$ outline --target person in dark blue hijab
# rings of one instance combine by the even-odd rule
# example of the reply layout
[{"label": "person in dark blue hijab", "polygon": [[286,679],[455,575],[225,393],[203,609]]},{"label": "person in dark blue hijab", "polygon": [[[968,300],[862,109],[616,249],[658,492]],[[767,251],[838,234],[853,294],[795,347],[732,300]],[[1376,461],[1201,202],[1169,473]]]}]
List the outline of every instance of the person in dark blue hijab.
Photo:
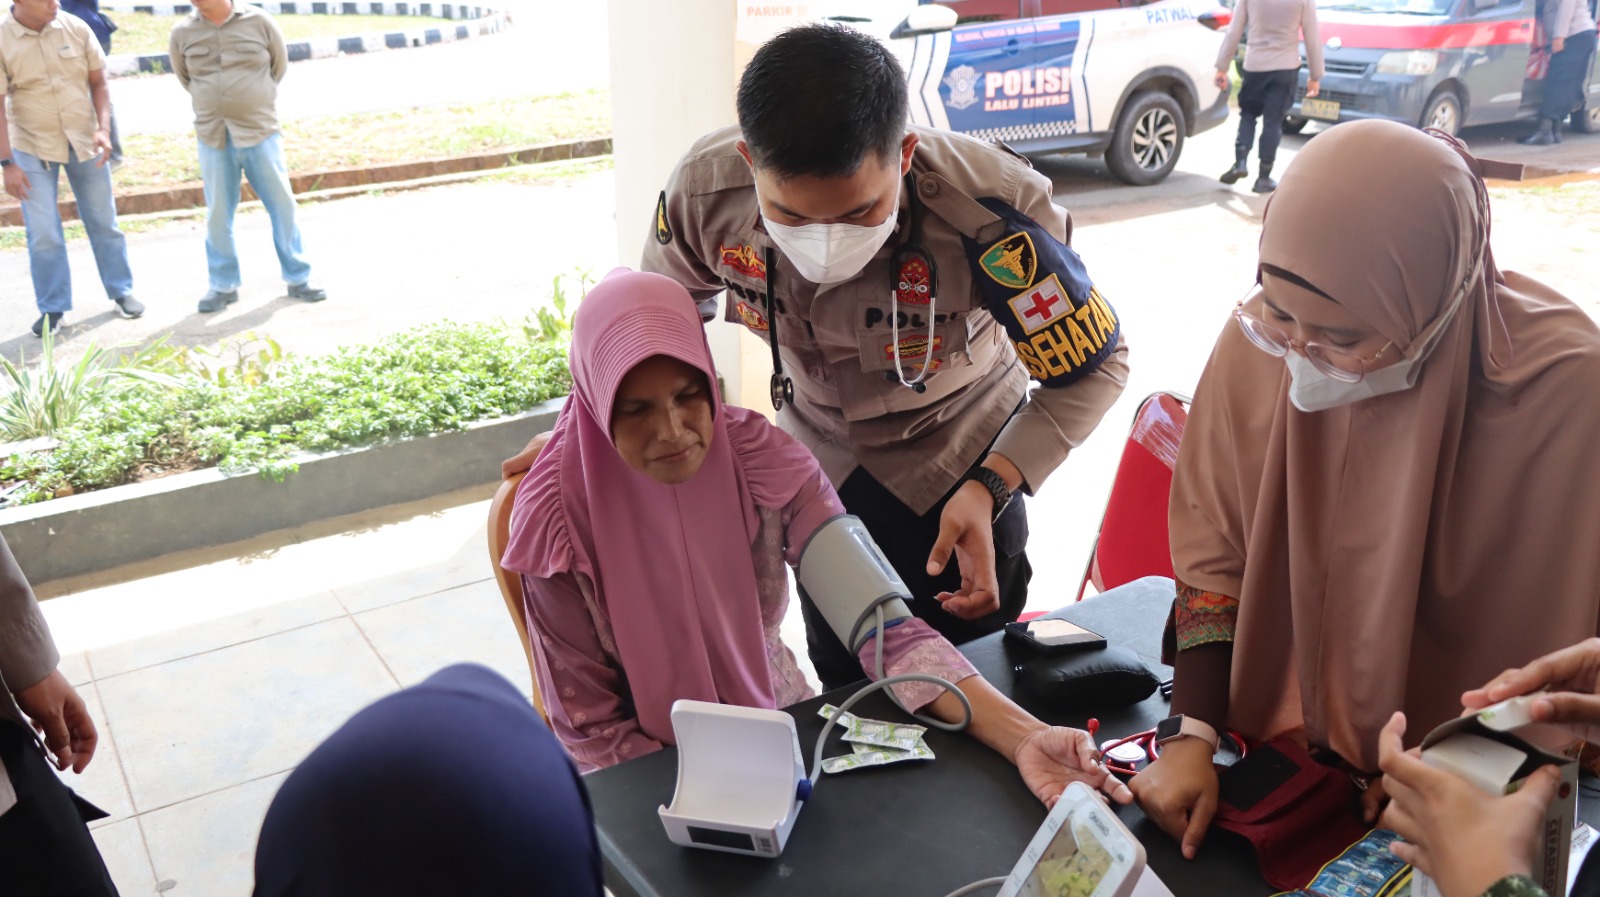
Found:
[{"label": "person in dark blue hijab", "polygon": [[318,747],[285,781],[266,814],[256,852],[256,897],[344,897],[363,894],[486,897],[514,894],[601,897],[601,865],[587,793],[572,762],[526,698],[501,676],[479,665],[463,664],[442,669],[420,684],[380,700],[359,713]]}]

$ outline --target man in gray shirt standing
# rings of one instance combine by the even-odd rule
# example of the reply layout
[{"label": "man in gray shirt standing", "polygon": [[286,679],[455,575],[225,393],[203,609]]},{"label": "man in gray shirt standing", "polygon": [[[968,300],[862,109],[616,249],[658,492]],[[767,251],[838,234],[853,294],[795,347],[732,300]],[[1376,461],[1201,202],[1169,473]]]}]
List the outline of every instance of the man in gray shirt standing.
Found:
[{"label": "man in gray shirt standing", "polygon": [[289,178],[275,109],[276,87],[288,68],[283,36],[270,16],[256,8],[224,0],[193,0],[196,10],[173,29],[168,47],[173,70],[191,96],[196,118],[199,160],[208,212],[206,249],[209,271],[209,290],[199,303],[199,312],[216,312],[237,301],[241,277],[233,236],[233,220],[240,197],[241,176],[246,177],[270,216],[280,268],[290,297],[312,303],[326,298],[325,291],[310,284],[311,267],[303,258],[300,233],[295,221],[296,206]]},{"label": "man in gray shirt standing", "polygon": [[1272,192],[1277,186],[1271,175],[1284,123],[1297,86],[1302,31],[1309,70],[1307,97],[1317,97],[1324,71],[1315,0],[1238,0],[1230,27],[1226,33],[1217,57],[1215,82],[1222,91],[1230,88],[1226,72],[1242,37],[1247,37],[1243,82],[1238,98],[1241,114],[1234,165],[1219,178],[1230,185],[1247,176],[1246,162],[1255,136],[1256,118],[1263,118],[1259,149],[1260,169],[1252,190],[1259,194]]}]

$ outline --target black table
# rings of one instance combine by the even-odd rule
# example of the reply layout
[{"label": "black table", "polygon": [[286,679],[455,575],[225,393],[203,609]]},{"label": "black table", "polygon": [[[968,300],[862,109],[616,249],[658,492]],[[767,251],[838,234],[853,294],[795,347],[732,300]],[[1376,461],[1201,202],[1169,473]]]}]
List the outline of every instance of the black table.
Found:
[{"label": "black table", "polygon": [[[674,897],[680,895],[776,895],[891,894],[897,897],[940,897],[971,881],[1008,874],[1046,814],[1009,762],[968,736],[930,730],[925,737],[938,759],[926,764],[907,764],[824,776],[803,808],[783,854],[772,860],[681,847],[668,841],[656,810],[672,800],[677,770],[676,751],[671,748],[586,776],[605,864],[606,884],[619,897]],[[1184,861],[1176,843],[1132,805],[1116,808],[1120,818],[1146,847],[1148,862],[1177,897],[1270,895],[1276,892],[1259,876],[1251,847],[1239,837],[1213,828],[1195,861]],[[1162,678],[1172,671],[1160,663],[1160,637],[1175,593],[1172,580],[1152,576],[1050,614],[1077,622],[1136,652]],[[1082,727],[1089,714],[1056,710],[1015,686],[1015,667],[1032,656],[996,634],[964,645],[961,650],[996,687],[1047,723]],[[1170,713],[1159,692],[1138,705],[1094,714],[1101,721],[1100,739],[1146,731]],[[795,717],[807,768],[823,721],[815,712],[824,701],[838,705],[857,689],[853,686],[786,709]],[[904,718],[880,692],[862,700],[852,711],[864,717],[893,720]],[[845,752],[831,735],[827,756]]]},{"label": "black table", "polygon": [[[966,735],[930,730],[925,738],[938,757],[935,761],[824,776],[801,812],[784,853],[776,859],[760,859],[680,847],[667,839],[656,809],[672,800],[677,768],[676,751],[671,748],[586,776],[605,862],[607,886],[619,897],[666,897],[670,895],[807,895],[883,893],[909,897],[939,897],[973,880],[1008,874],[1046,814],[1008,761]],[[1150,863],[1176,895],[1269,895],[1275,891],[1256,874],[1252,853],[1242,840],[1212,835],[1196,861],[1184,862],[1174,842],[1132,807],[1119,808],[1119,816],[1145,844]],[[1051,614],[1073,620],[1136,652],[1164,679],[1171,671],[1159,663],[1161,630],[1174,594],[1171,580],[1151,577],[1125,586]],[[996,634],[964,645],[961,650],[993,684],[1046,722],[1082,727],[1087,714],[1055,711],[1014,688],[1014,668],[1030,656]],[[1099,714],[1101,739],[1151,728],[1169,712],[1159,693],[1137,706]],[[837,705],[856,690],[851,687],[787,708],[795,716],[807,765],[823,721],[815,712],[824,701]],[[869,718],[904,718],[881,693],[857,703],[854,712]],[[843,752],[832,737],[828,755]]]}]

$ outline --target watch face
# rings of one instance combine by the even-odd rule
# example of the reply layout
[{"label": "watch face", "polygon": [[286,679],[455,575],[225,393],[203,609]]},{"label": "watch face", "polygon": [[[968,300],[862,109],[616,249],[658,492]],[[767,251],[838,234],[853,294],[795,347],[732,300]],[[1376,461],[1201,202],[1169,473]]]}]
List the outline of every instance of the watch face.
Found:
[{"label": "watch face", "polygon": [[1156,728],[1156,739],[1158,743],[1176,737],[1181,734],[1182,724],[1184,719],[1183,715],[1175,715],[1162,720]]}]

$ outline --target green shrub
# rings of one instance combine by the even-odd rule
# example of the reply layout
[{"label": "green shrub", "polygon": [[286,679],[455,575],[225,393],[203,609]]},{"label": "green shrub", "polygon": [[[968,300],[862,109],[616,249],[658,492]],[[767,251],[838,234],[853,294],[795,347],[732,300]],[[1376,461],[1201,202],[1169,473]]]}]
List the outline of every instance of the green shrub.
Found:
[{"label": "green shrub", "polygon": [[25,352],[17,365],[0,356],[0,373],[9,388],[0,400],[0,432],[8,440],[23,440],[38,437],[52,437],[75,422],[87,409],[113,404],[119,395],[138,384],[168,390],[178,384],[178,380],[158,371],[153,359],[162,350],[160,345],[124,358],[91,342],[83,355],[76,363],[66,367],[57,367],[54,351],[54,335],[47,331],[42,337],[41,358],[37,368],[28,368]]},{"label": "green shrub", "polygon": [[[396,438],[462,429],[473,421],[516,413],[570,391],[565,339],[530,341],[500,324],[428,324],[365,346],[342,348],[330,356],[271,363],[269,377],[241,376],[251,364],[227,377],[185,376],[177,389],[135,380],[112,402],[105,402],[54,434],[60,443],[54,450],[12,457],[0,466],[0,482],[27,481],[9,499],[14,503],[36,502],[62,494],[123,484],[141,475],[216,465],[229,472],[254,469],[279,480],[296,467],[290,456],[297,451],[323,452]],[[240,359],[260,357],[242,352]]]}]

